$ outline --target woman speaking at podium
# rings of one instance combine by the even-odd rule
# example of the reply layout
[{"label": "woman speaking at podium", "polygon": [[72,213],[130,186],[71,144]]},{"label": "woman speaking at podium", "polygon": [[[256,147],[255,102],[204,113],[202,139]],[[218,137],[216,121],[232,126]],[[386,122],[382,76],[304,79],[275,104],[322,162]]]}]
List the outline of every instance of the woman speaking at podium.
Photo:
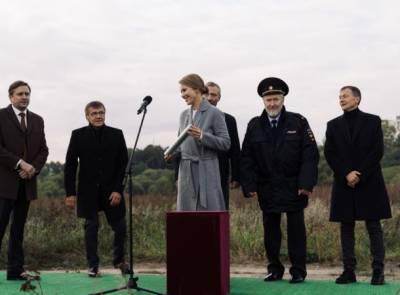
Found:
[{"label": "woman speaking at podium", "polygon": [[220,181],[219,165],[217,155],[217,151],[227,151],[230,147],[230,140],[225,121],[224,114],[215,107],[210,104],[204,96],[209,92],[202,79],[198,74],[190,74],[185,76],[179,81],[181,96],[189,107],[180,114],[179,133],[187,132],[187,136],[180,146],[178,150],[181,156],[178,175],[177,208],[178,211],[218,211],[225,210],[225,206]]}]

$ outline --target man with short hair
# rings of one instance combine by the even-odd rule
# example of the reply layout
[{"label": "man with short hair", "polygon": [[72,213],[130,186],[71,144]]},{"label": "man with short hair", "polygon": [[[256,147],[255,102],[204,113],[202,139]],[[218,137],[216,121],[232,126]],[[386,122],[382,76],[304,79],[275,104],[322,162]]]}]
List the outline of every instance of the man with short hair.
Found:
[{"label": "man with short hair", "polygon": [[[97,251],[99,221],[98,212],[104,211],[108,223],[114,232],[113,253],[113,263],[116,268],[120,268],[124,272],[128,272],[127,266],[124,260],[124,245],[126,236],[125,205],[123,194],[123,178],[128,159],[127,149],[122,131],[105,125],[105,115],[106,111],[104,105],[98,101],[92,101],[85,107],[85,115],[89,125],[75,130],[72,133],[66,157],[65,168],[65,176],[66,204],[69,208],[74,208],[77,202],[77,216],[85,219],[84,227],[86,252],[89,269],[88,274],[91,278],[99,276],[99,259]],[[79,162],[78,190],[76,188],[76,175]]]},{"label": "man with short hair", "polygon": [[282,213],[286,213],[287,219],[288,253],[292,266],[289,271],[292,276],[290,283],[302,283],[306,276],[306,233],[304,219],[304,209],[308,203],[308,197],[312,192],[317,180],[319,155],[313,134],[306,119],[302,115],[286,111],[284,104],[284,100],[289,91],[287,84],[279,78],[271,77],[260,81],[258,88],[258,94],[262,97],[265,108],[260,116],[254,118],[249,122],[242,147],[241,164],[241,184],[246,197],[258,197],[258,202],[263,213],[264,243],[269,262],[268,267],[268,273],[264,280],[268,282],[281,280],[284,273],[284,267],[279,258],[282,234],[280,225]]},{"label": "man with short hair", "polygon": [[384,285],[384,258],[385,254],[382,229],[380,220],[392,217],[390,205],[380,165],[380,161],[383,156],[384,147],[381,120],[378,116],[362,112],[358,107],[361,100],[361,92],[356,86],[345,86],[340,89],[339,102],[344,114],[327,123],[326,138],[324,150],[326,159],[334,174],[331,202],[330,221],[340,222],[340,229],[344,270],[342,274],[336,279],[336,283],[343,284],[356,282],[355,270],[356,266],[356,260],[354,251],[355,241],[354,232],[356,220],[364,220],[369,234],[371,251],[373,258],[372,266],[373,270],[371,285]]},{"label": "man with short hair", "polygon": [[[239,187],[240,145],[238,134],[236,121],[234,117],[228,113],[224,113],[225,117],[225,120],[231,141],[231,146],[228,152],[218,152],[219,165],[221,180],[221,185],[224,196],[225,203],[227,211],[229,208],[229,188],[235,188]],[[216,107],[221,98],[221,89],[219,85],[214,82],[209,81],[206,85],[208,87],[208,91],[207,100]]]},{"label": "man with short hair", "polygon": [[46,162],[48,154],[44,130],[44,123],[43,118],[27,109],[30,102],[31,88],[28,83],[21,81],[16,81],[10,85],[8,92],[11,103],[8,107],[0,109],[0,247],[12,213],[8,251],[7,276],[7,280],[26,280],[28,276],[24,269],[24,253],[23,249],[24,229],[29,209],[30,201],[37,198],[37,176]]}]

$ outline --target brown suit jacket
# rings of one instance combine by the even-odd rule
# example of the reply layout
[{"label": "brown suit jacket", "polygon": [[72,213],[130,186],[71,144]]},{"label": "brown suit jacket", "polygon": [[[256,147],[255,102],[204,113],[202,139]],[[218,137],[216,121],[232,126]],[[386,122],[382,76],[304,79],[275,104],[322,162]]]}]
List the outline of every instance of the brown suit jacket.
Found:
[{"label": "brown suit jacket", "polygon": [[23,158],[25,137],[27,144],[27,155],[25,161],[34,166],[37,174],[30,180],[25,180],[26,186],[26,195],[27,199],[32,200],[37,198],[37,181],[36,177],[44,165],[48,155],[48,148],[46,144],[43,119],[38,115],[29,111],[27,113],[27,130],[26,135],[22,130],[19,122],[13,110],[11,104],[8,107],[0,109],[0,198],[7,199],[17,199],[18,189],[20,182],[20,178],[15,168],[19,160]]}]

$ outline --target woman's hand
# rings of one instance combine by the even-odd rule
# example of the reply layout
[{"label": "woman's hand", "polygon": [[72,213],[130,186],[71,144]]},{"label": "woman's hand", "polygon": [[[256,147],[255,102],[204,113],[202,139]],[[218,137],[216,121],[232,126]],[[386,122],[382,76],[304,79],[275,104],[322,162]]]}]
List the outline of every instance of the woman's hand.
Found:
[{"label": "woman's hand", "polygon": [[200,128],[193,125],[192,125],[188,132],[188,134],[194,138],[199,140],[201,139],[202,131]]},{"label": "woman's hand", "polygon": [[164,160],[167,162],[169,162],[173,159],[173,155],[172,154],[168,154],[164,156]]}]

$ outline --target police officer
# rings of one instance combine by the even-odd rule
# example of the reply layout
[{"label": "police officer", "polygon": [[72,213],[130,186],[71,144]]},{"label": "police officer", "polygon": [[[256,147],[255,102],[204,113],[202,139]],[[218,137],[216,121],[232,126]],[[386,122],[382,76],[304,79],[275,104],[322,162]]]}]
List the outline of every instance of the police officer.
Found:
[{"label": "police officer", "polygon": [[377,285],[384,285],[384,258],[385,254],[382,229],[380,219],[391,218],[391,210],[388,196],[385,186],[380,164],[384,149],[383,136],[381,125],[381,120],[378,116],[362,112],[358,107],[361,100],[361,92],[356,86],[345,86],[340,89],[339,99],[340,105],[344,114],[328,122],[327,126],[325,147],[324,151],[326,159],[334,173],[334,180],[332,190],[330,221],[340,222],[340,228],[344,271],[335,281],[339,284],[346,284],[356,282],[355,270],[356,266],[356,260],[354,251],[355,237],[354,239],[355,220],[361,220],[365,221],[370,240],[371,251],[373,258],[372,264],[373,272],[370,284]]},{"label": "police officer", "polygon": [[306,276],[306,234],[304,220],[304,209],[308,203],[308,197],[311,193],[317,181],[319,155],[313,134],[306,119],[299,114],[285,111],[284,100],[289,91],[288,85],[282,80],[271,76],[261,81],[258,86],[258,94],[262,97],[265,108],[261,115],[254,118],[249,122],[243,143],[241,159],[241,184],[246,197],[258,197],[258,202],[263,213],[264,241],[267,256],[269,261],[268,267],[268,274],[263,281],[274,281],[283,279],[284,267],[279,259],[282,235],[280,227],[281,213],[286,212],[289,257],[292,265],[290,269],[291,278],[290,283],[302,283]]}]

